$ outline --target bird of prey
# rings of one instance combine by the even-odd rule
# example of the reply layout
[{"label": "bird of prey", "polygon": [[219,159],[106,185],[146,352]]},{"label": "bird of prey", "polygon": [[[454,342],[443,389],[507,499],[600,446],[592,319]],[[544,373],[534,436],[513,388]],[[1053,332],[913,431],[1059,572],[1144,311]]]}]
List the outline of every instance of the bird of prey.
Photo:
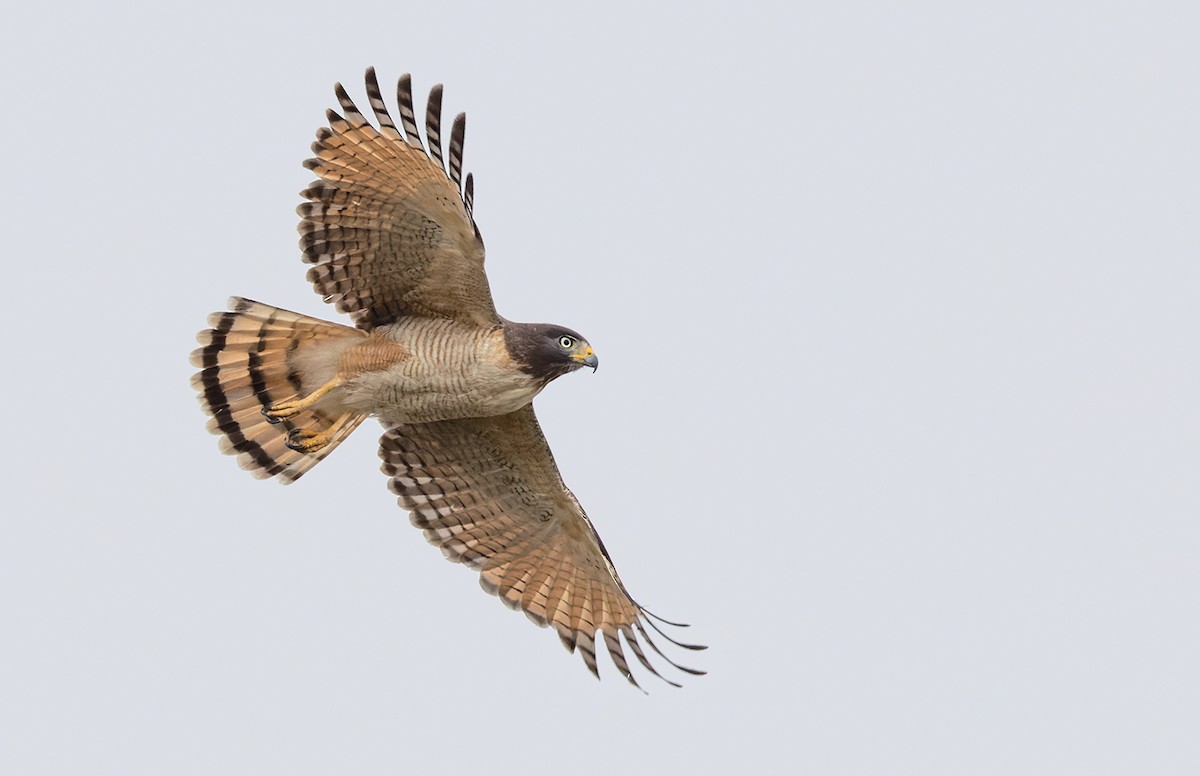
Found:
[{"label": "bird of prey", "polygon": [[461,176],[465,115],[457,115],[443,153],[440,85],[432,87],[421,140],[408,74],[397,82],[398,124],[389,111],[373,69],[366,70],[366,89],[374,124],[362,114],[339,83],[334,88],[341,111],[329,110],[305,165],[317,178],[301,195],[300,244],[314,290],[352,320],[353,328],[241,298],[230,299],[229,311],[212,314],[192,356],[194,385],[222,449],[257,477],[292,483],[324,458],[370,415],[385,427],[379,450],[390,487],[416,527],[451,560],[478,570],[482,587],[541,626],[552,626],[569,651],[577,650],[597,678],[597,632],[618,670],[637,687],[621,642],[649,672],[678,687],[654,668],[642,647],[643,641],[664,660],[688,674],[704,673],[675,663],[659,649],[646,626],[679,647],[701,649],[672,639],[654,621],[677,626],[650,613],[631,597],[579,501],[563,483],[530,402],[555,378],[599,362],[586,338],[562,325],[511,322],[496,313],[483,266],[484,246],[473,216],[473,178]]}]

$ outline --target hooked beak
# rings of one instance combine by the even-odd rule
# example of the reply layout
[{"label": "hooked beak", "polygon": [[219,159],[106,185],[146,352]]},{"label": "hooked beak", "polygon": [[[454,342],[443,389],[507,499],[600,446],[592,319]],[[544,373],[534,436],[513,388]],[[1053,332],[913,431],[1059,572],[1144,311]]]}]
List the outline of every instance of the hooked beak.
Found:
[{"label": "hooked beak", "polygon": [[590,345],[582,352],[571,355],[580,365],[591,367],[594,373],[598,366],[598,359]]}]

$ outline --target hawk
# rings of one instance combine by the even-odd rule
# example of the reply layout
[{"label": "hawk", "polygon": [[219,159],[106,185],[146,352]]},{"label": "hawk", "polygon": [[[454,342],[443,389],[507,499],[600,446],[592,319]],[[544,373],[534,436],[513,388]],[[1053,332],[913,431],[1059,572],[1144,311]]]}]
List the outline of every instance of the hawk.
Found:
[{"label": "hawk", "polygon": [[192,380],[221,448],[257,477],[292,483],[324,458],[370,415],[384,425],[379,454],[391,490],[425,536],[450,559],[478,570],[482,587],[541,626],[552,626],[569,651],[578,650],[590,671],[598,677],[595,641],[598,633],[618,670],[637,687],[623,648],[627,647],[645,669],[671,684],[648,660],[642,642],[670,664],[691,675],[704,672],[677,665],[658,648],[646,626],[681,648],[704,649],[674,640],[654,622],[678,625],[654,616],[630,596],[584,509],[563,482],[530,402],[555,378],[599,363],[587,339],[563,325],[511,322],[496,313],[484,269],[484,246],[473,216],[473,177],[461,175],[466,115],[458,114],[443,153],[441,116],[442,86],[433,86],[427,102],[424,143],[418,130],[409,74],[398,79],[398,125],[389,112],[372,68],[364,79],[374,125],[362,114],[339,83],[334,88],[341,111],[329,110],[306,165],[317,178],[301,195],[300,244],[314,290],[352,320],[353,328],[241,298],[230,299],[229,311],[212,314],[190,359],[200,370]]}]

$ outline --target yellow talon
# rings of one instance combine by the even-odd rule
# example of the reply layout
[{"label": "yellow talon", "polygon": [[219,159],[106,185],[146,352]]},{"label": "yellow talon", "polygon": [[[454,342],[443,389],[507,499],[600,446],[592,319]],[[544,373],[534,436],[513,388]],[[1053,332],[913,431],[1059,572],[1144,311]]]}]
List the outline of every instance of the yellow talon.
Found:
[{"label": "yellow talon", "polygon": [[301,412],[309,409],[332,390],[342,384],[342,379],[335,378],[305,397],[290,401],[279,402],[263,408],[262,413],[271,423],[277,423],[284,419],[293,417]]},{"label": "yellow talon", "polygon": [[330,443],[331,439],[328,434],[307,432],[302,429],[292,429],[288,434],[285,444],[288,448],[301,453],[314,453],[320,451]]}]

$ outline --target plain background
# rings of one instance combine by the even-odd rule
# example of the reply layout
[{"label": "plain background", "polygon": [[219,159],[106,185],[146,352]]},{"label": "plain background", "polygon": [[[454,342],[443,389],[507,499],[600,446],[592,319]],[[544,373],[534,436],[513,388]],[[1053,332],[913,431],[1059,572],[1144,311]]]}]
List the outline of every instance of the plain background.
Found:
[{"label": "plain background", "polygon": [[[1013,774],[1200,773],[1199,491],[1200,15],[1194,3],[832,3],[780,11],[764,7],[628,4],[287,3],[274,6],[33,3],[8,9],[0,37],[4,153],[5,503],[0,550],[0,772],[16,774],[638,773]],[[648,697],[628,686],[605,660],[600,684],[555,639],[479,591],[474,576],[429,548],[384,487],[371,423],[295,487],[253,480],[218,452],[188,385],[193,335],[231,293],[333,318],[305,281],[294,229],[308,146],[340,79],[358,98],[367,64],[388,81],[411,70],[419,93],[444,81],[447,113],[470,111],[466,150],[496,303],[507,317],[569,324],[596,345],[603,368],[558,381],[536,405],[565,477],[585,504],[635,595],[712,649],[682,658],[711,672],[675,691],[644,674]]]}]

